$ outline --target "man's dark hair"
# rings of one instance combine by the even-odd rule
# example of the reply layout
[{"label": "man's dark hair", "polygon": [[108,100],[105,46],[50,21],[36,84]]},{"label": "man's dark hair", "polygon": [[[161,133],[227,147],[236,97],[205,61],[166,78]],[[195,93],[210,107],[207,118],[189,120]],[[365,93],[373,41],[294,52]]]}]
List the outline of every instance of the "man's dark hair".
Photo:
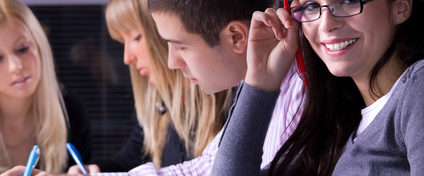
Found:
[{"label": "man's dark hair", "polygon": [[219,41],[219,35],[221,31],[230,21],[237,20],[244,20],[249,24],[254,11],[264,11],[267,7],[272,7],[274,0],[148,0],[149,11],[154,12],[174,13],[179,17],[188,32],[201,35],[206,42],[211,46],[216,45]]}]

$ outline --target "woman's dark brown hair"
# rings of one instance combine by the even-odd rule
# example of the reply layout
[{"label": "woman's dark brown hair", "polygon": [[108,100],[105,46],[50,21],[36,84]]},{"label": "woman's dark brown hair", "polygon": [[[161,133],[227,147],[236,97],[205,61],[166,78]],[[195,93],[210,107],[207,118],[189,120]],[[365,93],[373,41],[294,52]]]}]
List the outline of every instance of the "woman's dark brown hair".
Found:
[{"label": "woman's dark brown hair", "polygon": [[[326,66],[322,61],[315,53],[302,33],[300,32],[302,47],[304,52],[305,62],[308,71],[307,75],[309,84],[306,90],[306,100],[303,113],[300,121],[294,133],[280,149],[271,164],[269,175],[281,175],[285,174],[294,175],[331,175],[334,168],[346,142],[351,134],[355,131],[361,119],[361,109],[365,107],[364,101],[356,85],[350,77],[336,77],[330,73]],[[413,0],[412,14],[407,21],[397,26],[396,33],[393,42],[383,56],[375,66],[371,72],[370,87],[375,83],[375,78],[392,55],[395,53],[406,68],[415,62],[424,58],[424,34],[422,34],[423,28],[420,24],[423,19],[422,9],[424,8],[422,0]],[[373,89],[370,91],[378,97],[378,91]]]}]

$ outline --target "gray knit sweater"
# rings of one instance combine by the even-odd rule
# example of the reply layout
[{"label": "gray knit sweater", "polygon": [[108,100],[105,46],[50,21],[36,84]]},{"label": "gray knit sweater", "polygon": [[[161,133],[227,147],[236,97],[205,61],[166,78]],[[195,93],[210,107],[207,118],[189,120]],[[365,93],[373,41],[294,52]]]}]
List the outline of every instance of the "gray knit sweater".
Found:
[{"label": "gray knit sweater", "polygon": [[[392,95],[387,103],[373,121],[357,138],[355,142],[350,137],[332,175],[335,175],[411,175],[424,175],[424,60],[421,60],[408,68],[398,84],[395,88]],[[279,96],[272,92],[267,93],[251,87],[245,84],[240,94],[240,101],[236,106],[233,117],[236,117],[229,122],[227,132],[224,136],[212,171],[212,175],[230,175],[232,176],[259,175],[262,152],[262,146],[264,141],[265,135],[273,108],[263,108],[274,105],[274,97]]]},{"label": "gray knit sweater", "polygon": [[333,175],[341,175],[345,176],[350,175],[413,175],[420,176],[424,175],[424,61],[421,60],[408,68],[401,78],[392,95],[387,103],[371,123],[357,138],[354,143],[352,134],[345,146],[345,150],[337,163]]},{"label": "gray knit sweater", "polygon": [[234,176],[239,175],[244,176],[255,175],[259,175],[264,142],[268,127],[271,119],[275,104],[279,94],[279,91],[273,92],[266,92],[243,83],[239,88],[235,98],[236,98],[230,111],[229,119],[224,127],[224,131],[220,145],[214,163],[211,176]]}]

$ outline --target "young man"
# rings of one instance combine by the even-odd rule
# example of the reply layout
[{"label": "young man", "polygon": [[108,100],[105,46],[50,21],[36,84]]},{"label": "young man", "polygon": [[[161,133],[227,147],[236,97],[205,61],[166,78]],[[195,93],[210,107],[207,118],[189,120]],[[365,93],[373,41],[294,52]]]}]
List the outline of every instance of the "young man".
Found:
[{"label": "young man", "polygon": [[[180,69],[193,83],[198,84],[208,93],[213,93],[236,86],[245,76],[247,68],[246,57],[250,19],[254,11],[263,11],[268,7],[272,7],[273,1],[253,0],[235,0],[231,1],[221,0],[149,0],[149,8],[156,23],[161,36],[168,41],[169,51],[169,59],[168,64],[171,69]],[[268,165],[278,150],[294,129],[299,119],[298,109],[303,98],[303,91],[302,80],[297,76],[295,67],[291,67],[281,86],[281,94],[277,100],[276,105],[265,141],[261,167]],[[192,175],[206,175],[210,173],[222,133],[226,133],[224,128],[204,151],[202,156],[182,164],[154,170],[149,164],[139,167],[133,171],[147,174]],[[250,166],[239,166],[248,169]],[[271,105],[276,100],[270,100]],[[255,113],[260,114],[259,110]]]},{"label": "young man", "polygon": [[192,0],[186,1],[160,0],[150,0],[149,5],[154,19],[157,25],[159,33],[168,42],[169,56],[168,65],[170,69],[180,69],[184,74],[192,83],[200,85],[204,91],[210,94],[236,86],[243,79],[246,72],[246,53],[247,39],[250,19],[254,10],[263,10],[273,4],[269,0],[261,2],[257,0],[250,0],[244,3],[238,0],[229,2],[222,0],[217,1],[213,0],[199,1]]},{"label": "young man", "polygon": [[[246,56],[250,20],[254,11],[263,11],[268,7],[272,7],[272,0],[230,0],[149,0],[149,8],[156,23],[159,33],[168,43],[169,55],[168,66],[172,69],[180,69],[193,84],[199,84],[206,93],[215,93],[235,86],[243,80],[247,71]],[[290,67],[281,86],[281,93],[277,101],[271,97],[280,92],[265,92],[259,95],[259,99],[265,103],[270,104],[277,103],[273,114],[259,114],[268,111],[263,108],[274,107],[270,106],[256,107],[251,115],[256,115],[273,117],[267,133],[251,137],[260,139],[262,135],[266,135],[261,167],[267,166],[272,160],[275,154],[294,129],[300,116],[298,110],[303,98],[303,91],[302,80],[297,76],[295,67]],[[202,155],[190,161],[156,170],[150,162],[136,168],[131,172],[144,175],[209,175],[217,152],[220,139],[226,128],[225,127],[206,148]],[[230,113],[230,121],[234,108],[237,112],[233,115],[241,116],[245,113],[239,113],[245,106],[237,105],[237,94],[235,102]],[[249,91],[252,87],[243,84],[241,89]],[[269,120],[265,120],[257,126],[268,125]],[[239,168],[248,170],[250,166],[246,165]],[[243,141],[239,141],[238,145],[243,145]]]}]

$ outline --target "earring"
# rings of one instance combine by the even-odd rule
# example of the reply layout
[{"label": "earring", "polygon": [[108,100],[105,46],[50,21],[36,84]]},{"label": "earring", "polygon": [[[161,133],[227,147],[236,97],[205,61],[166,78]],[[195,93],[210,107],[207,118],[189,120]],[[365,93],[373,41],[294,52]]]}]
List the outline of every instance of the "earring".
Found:
[{"label": "earring", "polygon": [[166,107],[163,101],[159,102],[155,102],[157,103],[155,104],[157,112],[161,115],[164,115],[167,111]]}]

